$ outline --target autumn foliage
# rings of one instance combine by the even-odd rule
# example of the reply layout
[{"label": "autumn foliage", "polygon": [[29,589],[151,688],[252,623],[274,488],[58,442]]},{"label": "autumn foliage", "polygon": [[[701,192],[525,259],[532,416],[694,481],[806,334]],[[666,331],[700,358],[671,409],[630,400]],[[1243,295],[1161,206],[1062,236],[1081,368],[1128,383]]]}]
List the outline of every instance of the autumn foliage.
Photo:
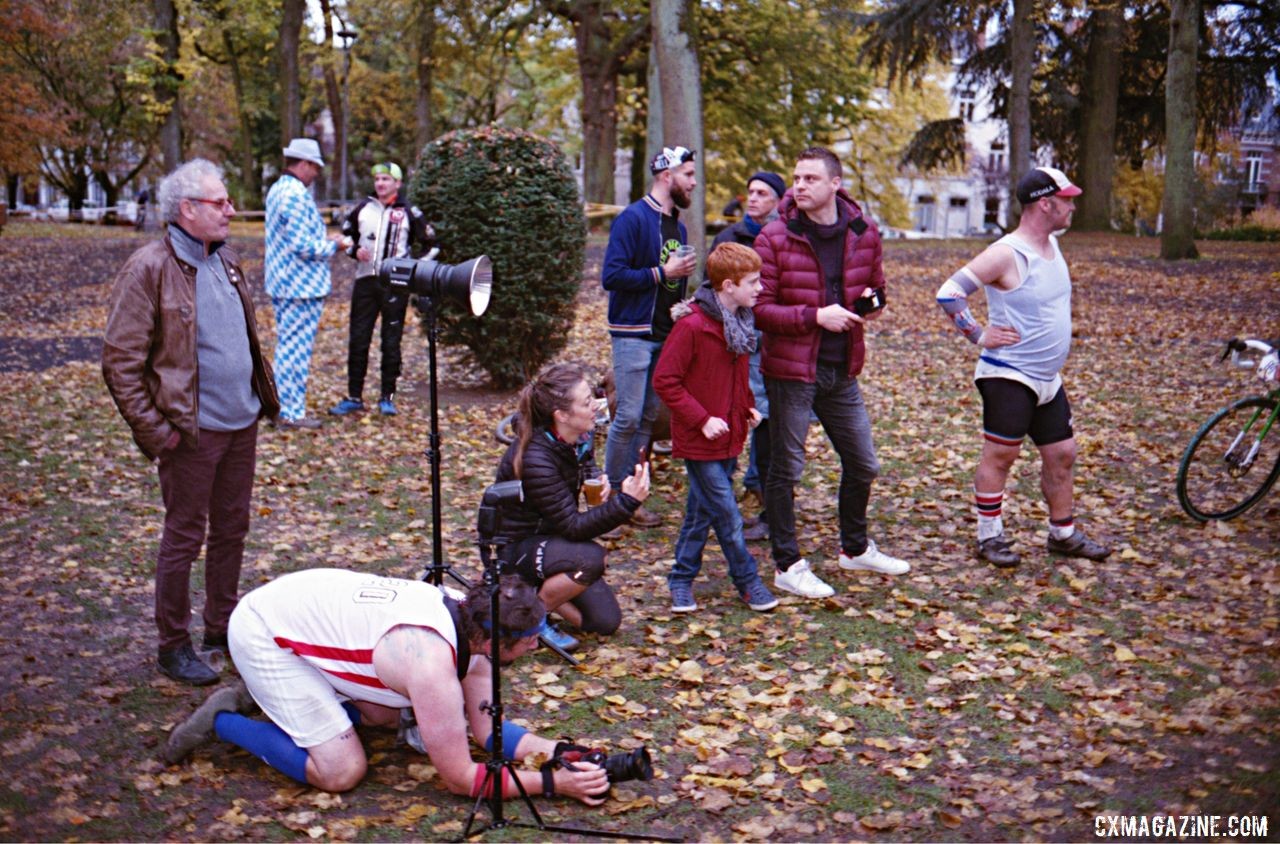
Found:
[{"label": "autumn foliage", "polygon": [[[1196,427],[1226,401],[1257,391],[1253,376],[1216,364],[1220,341],[1232,336],[1280,337],[1280,245],[1202,241],[1203,260],[1167,270],[1150,238],[1067,234],[1062,247],[1073,271],[1075,334],[1066,377],[1079,447],[1076,517],[1083,528],[1117,548],[1104,564],[1048,556],[1035,452],[1025,448],[1006,493],[1004,520],[1025,561],[1010,573],[974,562],[971,481],[982,429],[970,348],[937,312],[936,287],[983,244],[898,241],[885,246],[890,308],[871,330],[862,382],[882,468],[869,513],[875,541],[913,564],[903,578],[837,570],[836,457],[815,425],[796,509],[802,550],[837,594],[819,603],[786,596],[770,614],[749,611],[730,584],[717,546],[708,546],[695,615],[672,615],[665,583],[685,495],[682,466],[658,456],[650,504],[664,525],[611,540],[608,577],[623,605],[624,627],[608,641],[586,636],[578,669],[541,650],[505,672],[505,716],[539,732],[622,750],[648,745],[658,779],[618,786],[602,809],[537,799],[549,823],[727,841],[1093,841],[1099,818],[1121,815],[1267,815],[1276,834],[1280,632],[1280,489],[1236,521],[1199,525],[1181,513],[1173,493],[1177,461]],[[109,276],[142,240],[130,233],[15,222],[0,240],[0,352],[6,415],[0,434],[0,662],[4,776],[0,783],[0,837],[9,840],[454,840],[472,803],[448,794],[426,758],[397,743],[393,732],[361,728],[371,767],[360,787],[339,796],[301,787],[241,751],[215,741],[172,768],[156,760],[168,731],[206,696],[157,674],[152,616],[154,562],[163,512],[154,468],[137,453],[104,388],[96,358]],[[424,347],[407,338],[399,417],[334,420],[317,434],[262,430],[243,590],[300,567],[333,566],[417,578],[431,549]],[[511,392],[493,392],[451,347],[442,354],[442,474],[446,559],[476,579],[475,508],[503,450],[490,431],[515,404]],[[310,373],[313,403],[335,401],[345,388],[348,291],[355,262],[339,261]],[[602,242],[591,243],[561,355],[601,366],[609,360],[599,270]],[[250,278],[261,284],[261,230],[232,237]],[[271,349],[271,309],[259,290],[259,324]],[[564,840],[563,836],[521,830],[518,840]],[[751,545],[767,572],[767,547]]]}]

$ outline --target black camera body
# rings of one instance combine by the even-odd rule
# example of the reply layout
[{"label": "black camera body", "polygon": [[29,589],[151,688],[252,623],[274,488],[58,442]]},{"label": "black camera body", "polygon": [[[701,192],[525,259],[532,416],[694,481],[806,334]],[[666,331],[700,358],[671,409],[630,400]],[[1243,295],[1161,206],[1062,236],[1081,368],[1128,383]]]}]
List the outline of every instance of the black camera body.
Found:
[{"label": "black camera body", "polygon": [[[610,785],[635,780],[646,781],[653,780],[654,772],[651,757],[646,748],[642,746],[629,752],[608,754],[601,748],[595,748],[587,751],[571,750],[561,753],[548,762],[549,767],[562,767],[574,771],[581,770],[574,765],[578,762],[586,762],[594,764],[604,769]],[[600,794],[607,793],[607,789]]]},{"label": "black camera body", "polygon": [[885,307],[886,300],[883,288],[868,288],[870,295],[863,295],[855,300],[853,309],[855,314],[859,316],[866,316]]}]

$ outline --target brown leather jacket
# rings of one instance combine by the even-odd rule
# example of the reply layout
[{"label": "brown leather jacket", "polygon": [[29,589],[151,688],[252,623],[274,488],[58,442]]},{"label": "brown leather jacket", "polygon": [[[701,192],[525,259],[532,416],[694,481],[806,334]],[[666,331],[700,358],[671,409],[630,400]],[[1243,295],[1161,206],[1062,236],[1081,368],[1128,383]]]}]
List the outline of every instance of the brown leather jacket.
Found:
[{"label": "brown leather jacket", "polygon": [[[102,368],[107,387],[142,452],[154,461],[175,429],[193,447],[199,440],[195,268],[177,257],[167,236],[138,249],[126,262],[113,281],[104,341]],[[225,246],[218,251],[243,304],[253,364],[253,387],[262,405],[262,415],[275,419],[280,407],[271,367],[261,353],[249,285],[234,253]]]}]

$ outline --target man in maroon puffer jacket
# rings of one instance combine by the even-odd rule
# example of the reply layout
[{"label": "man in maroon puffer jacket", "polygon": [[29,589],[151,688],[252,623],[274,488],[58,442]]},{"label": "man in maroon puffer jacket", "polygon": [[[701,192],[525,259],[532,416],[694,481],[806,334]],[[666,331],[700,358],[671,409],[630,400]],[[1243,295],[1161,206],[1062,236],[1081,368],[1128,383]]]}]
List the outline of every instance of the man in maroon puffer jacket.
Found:
[{"label": "man in maroon puffer jacket", "polygon": [[753,244],[762,259],[762,291],[754,310],[757,326],[764,332],[763,371],[770,404],[771,467],[764,493],[778,588],[807,598],[827,598],[835,591],[818,577],[801,554],[796,536],[793,494],[804,470],[804,447],[811,413],[817,415],[841,460],[841,478],[838,497],[840,540],[839,567],[848,570],[869,570],[889,574],[906,573],[910,565],[880,551],[868,535],[866,514],[871,487],[879,472],[868,415],[857,381],[865,356],[863,320],[877,318],[885,297],[879,232],[841,187],[841,163],[828,149],[814,147],[800,154],[794,173],[794,185],[779,205],[779,218],[766,226]]}]

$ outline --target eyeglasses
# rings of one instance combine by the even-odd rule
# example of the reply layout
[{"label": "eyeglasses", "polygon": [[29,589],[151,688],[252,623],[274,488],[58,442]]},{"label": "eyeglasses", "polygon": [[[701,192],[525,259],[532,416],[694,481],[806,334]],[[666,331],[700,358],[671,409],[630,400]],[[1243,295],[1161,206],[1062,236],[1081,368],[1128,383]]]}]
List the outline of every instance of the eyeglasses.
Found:
[{"label": "eyeglasses", "polygon": [[196,202],[212,206],[224,211],[234,211],[234,206],[230,198],[213,199],[194,197],[186,197],[189,201]]}]

